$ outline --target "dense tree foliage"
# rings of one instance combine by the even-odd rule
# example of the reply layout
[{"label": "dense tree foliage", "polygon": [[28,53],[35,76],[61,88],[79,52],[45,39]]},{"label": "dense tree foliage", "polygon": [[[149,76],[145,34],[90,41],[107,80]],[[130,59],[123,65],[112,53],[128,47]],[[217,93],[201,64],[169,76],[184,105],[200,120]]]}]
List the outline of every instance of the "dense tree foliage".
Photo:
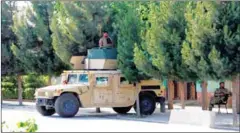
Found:
[{"label": "dense tree foliage", "polygon": [[138,15],[136,11],[136,2],[124,2],[120,3],[117,3],[113,6],[116,10],[115,19],[115,23],[114,21],[113,25],[115,31],[116,29],[118,37],[117,40],[117,45],[118,57],[117,55],[118,62],[118,66],[129,81],[135,81],[139,80],[141,75],[137,69],[134,63],[133,56],[133,51],[134,45],[135,43],[140,44],[141,40],[140,35],[140,29],[141,27]]},{"label": "dense tree foliage", "polygon": [[186,39],[183,44],[182,53],[183,60],[186,65],[193,71],[197,74],[200,79],[205,80],[212,79],[216,80],[225,79],[229,78],[239,73],[239,41],[240,37],[239,30],[239,19],[240,15],[236,12],[239,12],[240,6],[238,2],[225,2],[221,3],[209,2],[197,2],[196,6],[192,6],[193,3],[189,3],[185,17],[187,22]]},{"label": "dense tree foliage", "polygon": [[55,54],[52,46],[51,31],[49,27],[50,21],[50,11],[52,4],[47,2],[46,3],[38,2],[32,2],[32,6],[28,7],[23,11],[14,15],[14,21],[13,30],[17,37],[18,41],[15,46],[14,44],[12,47],[13,52],[17,58],[21,61],[21,65],[25,70],[27,72],[35,72],[41,74],[53,74],[61,71],[64,67],[64,65]]},{"label": "dense tree foliage", "polygon": [[57,2],[54,7],[53,19],[51,24],[51,28],[53,32],[52,39],[53,39],[52,44],[56,53],[64,62],[69,63],[69,60],[72,55],[86,55],[87,49],[98,46],[98,40],[102,33],[102,28],[104,24],[108,18],[106,14],[104,8],[105,10],[104,2],[88,2]]},{"label": "dense tree foliage", "polygon": [[138,70],[139,70],[148,76],[151,77],[158,79],[160,79],[162,78],[161,73],[151,62],[152,62],[152,58],[150,54],[146,50],[147,44],[145,38],[147,31],[150,27],[151,25],[151,21],[148,19],[151,19],[151,17],[149,14],[151,10],[152,7],[157,5],[160,3],[152,2],[148,2],[144,3],[140,3],[139,6],[138,10],[141,24],[141,29],[140,34],[141,40],[140,44],[135,44],[134,47],[134,62]]},{"label": "dense tree foliage", "polygon": [[[179,2],[169,1],[171,2],[152,3],[150,4],[149,9],[147,24],[146,26],[148,26],[145,30],[145,34],[143,34],[142,51],[136,46],[135,53],[135,61],[139,69],[141,69],[152,76],[156,75],[156,77],[161,78],[166,78],[174,80],[193,80],[197,78],[195,74],[187,69],[186,65],[182,63],[181,53],[182,43],[185,39],[185,32],[186,22],[184,18],[184,14],[186,5],[186,2]],[[150,67],[152,69],[145,70],[146,66]]]},{"label": "dense tree foliage", "polygon": [[[223,70],[220,74],[218,70],[218,74],[221,75],[221,78],[235,76],[240,73],[240,13],[239,15],[240,9],[240,2],[221,2],[220,7],[218,7],[218,12],[217,10],[216,16],[214,20],[214,23],[216,23],[216,28],[217,32],[215,37],[216,43],[214,43],[216,50],[220,51],[218,52],[219,55],[223,62]],[[216,63],[214,59],[211,59],[211,62],[214,62],[213,69],[218,69],[217,66],[217,61]]]},{"label": "dense tree foliage", "polygon": [[[208,57],[209,54],[212,53],[212,57],[214,56],[218,57],[218,52],[212,45],[214,40],[213,40],[215,33],[213,26],[213,20],[216,9],[216,3],[212,2],[197,2],[197,4],[193,6],[194,3],[189,3],[187,9],[185,16],[187,22],[186,39],[183,44],[182,53],[182,55],[184,63],[188,65],[189,69],[190,69],[198,74],[198,75],[202,80],[206,80],[210,78],[211,76],[215,76],[214,70],[210,67],[211,63]],[[218,64],[219,68],[221,68],[221,64]],[[215,59],[218,60],[218,58]]]},{"label": "dense tree foliage", "polygon": [[1,74],[4,75],[10,75],[18,73],[23,72],[23,71],[19,65],[19,60],[14,56],[12,51],[11,50],[11,46],[17,41],[16,36],[13,31],[12,29],[13,23],[13,15],[16,10],[16,2],[12,1],[3,1],[2,4],[1,23]]}]

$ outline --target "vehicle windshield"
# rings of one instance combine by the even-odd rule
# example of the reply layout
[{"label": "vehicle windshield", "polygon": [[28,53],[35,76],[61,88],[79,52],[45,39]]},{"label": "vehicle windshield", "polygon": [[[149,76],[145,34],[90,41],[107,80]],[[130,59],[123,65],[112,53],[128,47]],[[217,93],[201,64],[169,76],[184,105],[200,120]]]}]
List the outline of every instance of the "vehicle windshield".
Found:
[{"label": "vehicle windshield", "polygon": [[86,74],[80,74],[79,77],[79,83],[88,83],[88,75]]},{"label": "vehicle windshield", "polygon": [[69,74],[68,77],[68,84],[73,84],[77,83],[77,76],[78,78],[77,74]]},{"label": "vehicle windshield", "polygon": [[88,83],[88,75],[86,74],[69,74],[68,77],[68,84],[72,84],[83,83]]}]

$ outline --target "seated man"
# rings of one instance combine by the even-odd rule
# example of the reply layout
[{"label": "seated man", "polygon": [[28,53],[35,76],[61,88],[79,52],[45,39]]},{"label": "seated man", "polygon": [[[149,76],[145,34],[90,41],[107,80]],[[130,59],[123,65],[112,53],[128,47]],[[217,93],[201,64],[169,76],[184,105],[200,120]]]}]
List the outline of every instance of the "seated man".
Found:
[{"label": "seated man", "polygon": [[220,88],[217,89],[214,93],[214,97],[211,97],[209,107],[210,112],[216,103],[217,104],[226,103],[229,96],[230,94],[231,96],[231,92],[227,91],[229,90],[224,87],[224,82],[220,82]]},{"label": "seated man", "polygon": [[113,44],[111,38],[109,37],[107,32],[106,31],[103,33],[103,37],[101,38],[100,38],[99,42],[99,46],[100,48],[105,47],[113,47]]}]

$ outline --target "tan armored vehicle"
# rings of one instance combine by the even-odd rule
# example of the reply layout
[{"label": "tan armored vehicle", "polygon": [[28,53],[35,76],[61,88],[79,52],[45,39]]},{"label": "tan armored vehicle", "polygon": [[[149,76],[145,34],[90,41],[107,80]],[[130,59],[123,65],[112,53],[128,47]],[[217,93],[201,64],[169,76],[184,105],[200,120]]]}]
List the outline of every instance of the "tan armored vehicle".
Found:
[{"label": "tan armored vehicle", "polygon": [[[131,83],[126,80],[120,71],[115,68],[117,66],[110,63],[105,62],[114,62],[113,59],[106,59],[104,56],[104,59],[92,59],[88,56],[87,58],[79,57],[80,60],[85,59],[85,63],[88,62],[92,62],[93,65],[90,66],[89,64],[79,65],[81,61],[76,58],[78,57],[73,57],[72,60],[75,69],[84,69],[82,70],[76,70],[64,71],[61,76],[62,76],[62,84],[45,87],[37,89],[35,94],[36,100],[36,107],[39,113],[45,116],[49,116],[54,114],[55,112],[62,117],[74,117],[80,108],[101,107],[111,107],[116,112],[121,114],[125,114],[130,111],[133,106],[136,112],[136,100],[139,95],[140,113],[144,115],[151,115],[154,111],[156,107],[156,102],[164,102],[164,95],[165,89],[159,80],[142,80],[137,83]],[[94,65],[98,65],[96,67],[102,66],[101,70],[94,69]],[[83,70],[90,67],[92,69]],[[112,67],[112,71],[108,69]],[[109,64],[112,66],[107,66]],[[97,64],[93,62],[95,61]]]}]

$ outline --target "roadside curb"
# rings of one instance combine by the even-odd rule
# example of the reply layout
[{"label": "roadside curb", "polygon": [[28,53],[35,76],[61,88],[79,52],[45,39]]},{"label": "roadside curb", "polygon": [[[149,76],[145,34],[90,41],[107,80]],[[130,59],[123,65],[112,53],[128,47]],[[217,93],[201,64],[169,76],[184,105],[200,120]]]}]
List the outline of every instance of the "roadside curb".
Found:
[{"label": "roadside curb", "polygon": [[236,127],[231,125],[215,125],[215,126],[211,128],[215,129],[226,130],[238,131],[239,133],[240,127]]},{"label": "roadside curb", "polygon": [[170,123],[165,121],[161,121],[157,120],[159,121],[149,119],[148,120],[146,116],[142,117],[138,117],[137,115],[125,115],[127,116],[121,115],[117,115],[117,119],[124,120],[136,121],[143,122],[158,123],[164,124],[168,124]]}]

